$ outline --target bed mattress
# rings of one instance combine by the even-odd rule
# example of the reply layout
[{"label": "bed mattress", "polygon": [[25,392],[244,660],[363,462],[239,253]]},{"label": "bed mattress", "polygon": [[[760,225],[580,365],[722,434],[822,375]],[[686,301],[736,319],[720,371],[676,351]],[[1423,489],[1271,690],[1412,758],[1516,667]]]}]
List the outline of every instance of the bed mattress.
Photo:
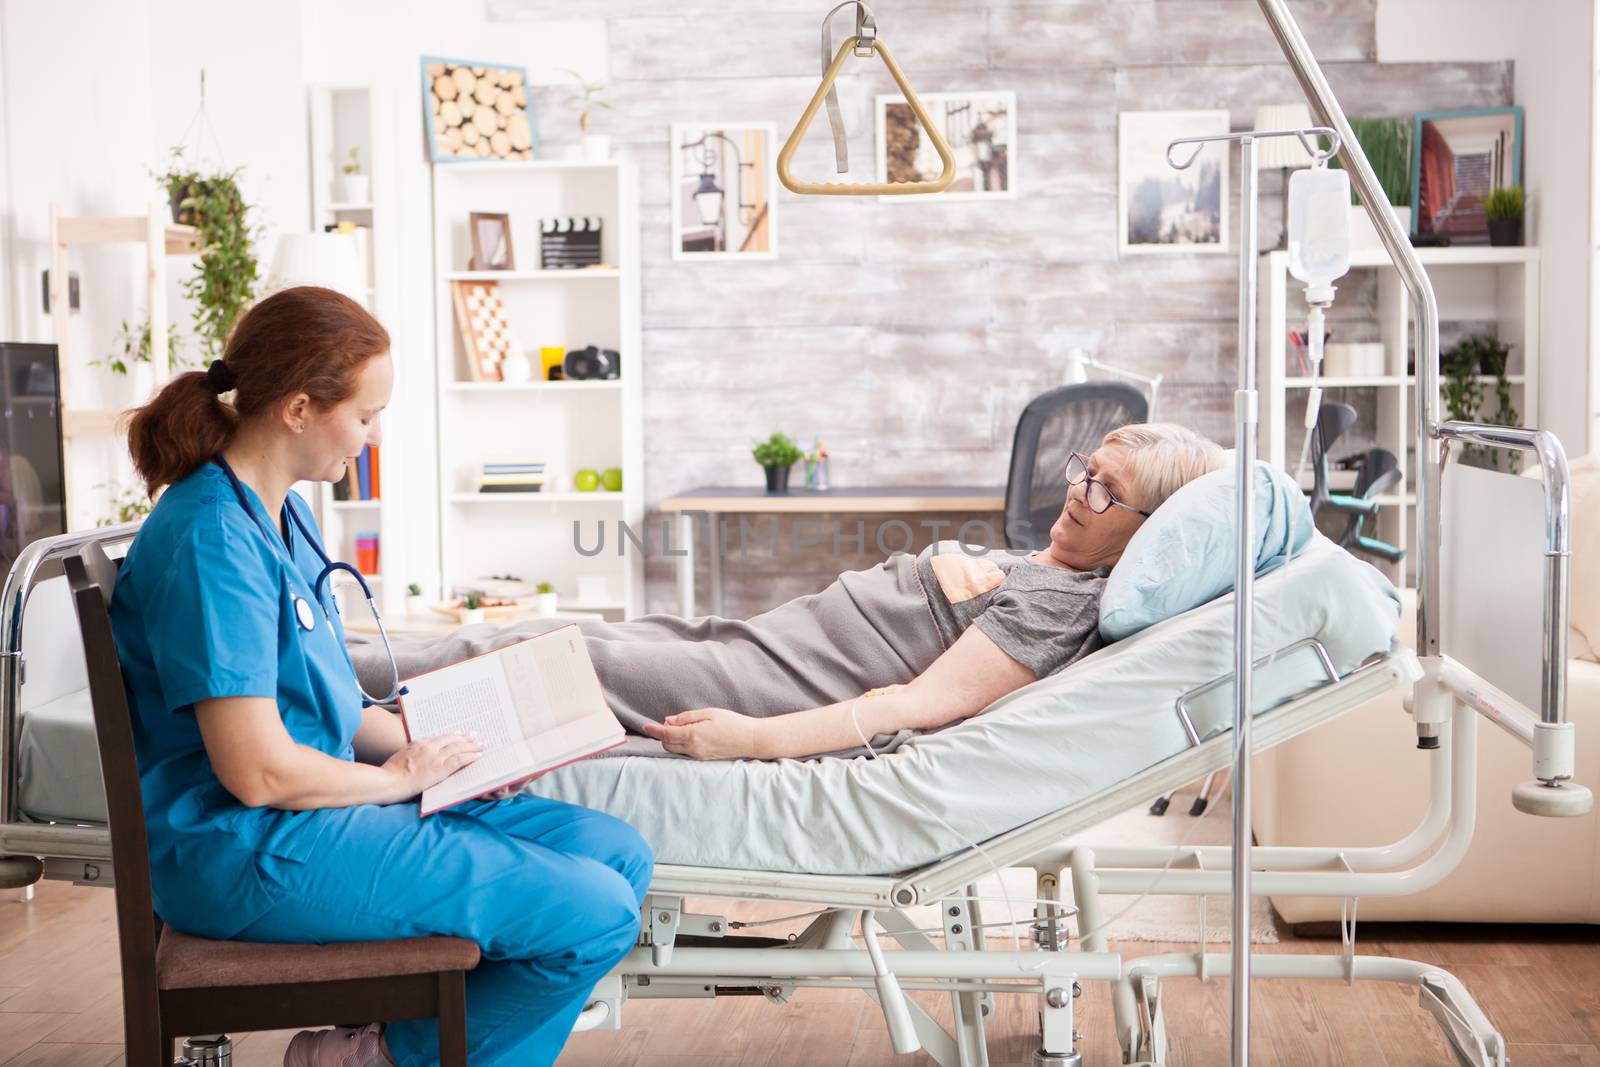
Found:
[{"label": "bed mattress", "polygon": [[[912,738],[887,756],[799,761],[699,761],[631,755],[595,758],[557,770],[530,784],[529,792],[609,812],[633,824],[653,847],[658,864],[837,874],[891,874],[918,867],[1085,799],[1189,747],[1174,704],[1184,692],[1232,671],[1232,594],[1099,650],[1065,671],[1017,690],[964,723]],[[1392,586],[1376,570],[1318,535],[1298,558],[1256,582],[1256,657],[1309,637],[1319,638],[1341,674],[1391,648],[1400,607]],[[1325,677],[1314,655],[1302,650],[1256,672],[1255,705],[1259,715]],[[1202,739],[1226,729],[1231,717],[1231,687],[1221,685],[1193,709]]]}]

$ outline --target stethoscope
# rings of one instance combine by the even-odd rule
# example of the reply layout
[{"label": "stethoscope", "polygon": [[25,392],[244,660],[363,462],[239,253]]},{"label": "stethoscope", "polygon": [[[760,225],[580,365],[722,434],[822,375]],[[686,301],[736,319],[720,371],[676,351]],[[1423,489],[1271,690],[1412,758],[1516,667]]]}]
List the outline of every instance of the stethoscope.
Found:
[{"label": "stethoscope", "polygon": [[[325,589],[333,574],[342,571],[354,577],[369,606],[379,635],[391,665],[391,687],[385,696],[375,697],[365,691],[357,678],[357,688],[363,697],[363,707],[390,703],[408,691],[400,683],[398,667],[374,595],[364,577],[355,567],[347,563],[332,560],[309,530],[296,509],[286,499],[284,510],[324,565],[313,584],[313,592],[320,605],[325,605]],[[222,455],[217,453],[212,459],[226,475],[242,507],[271,544],[277,542],[277,535],[271,530],[251,503],[240,480]],[[316,617],[310,602],[298,594],[292,594],[292,602],[298,625],[308,633],[316,628]],[[322,612],[327,616],[326,606]]]}]

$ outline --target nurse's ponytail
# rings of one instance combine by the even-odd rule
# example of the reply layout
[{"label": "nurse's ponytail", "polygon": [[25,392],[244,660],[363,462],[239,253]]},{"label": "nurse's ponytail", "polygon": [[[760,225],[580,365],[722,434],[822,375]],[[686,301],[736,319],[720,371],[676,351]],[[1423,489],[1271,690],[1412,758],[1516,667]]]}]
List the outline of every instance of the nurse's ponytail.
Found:
[{"label": "nurse's ponytail", "polygon": [[129,426],[129,446],[136,472],[151,492],[184,478],[227,447],[242,422],[279,414],[285,401],[303,392],[321,409],[332,408],[353,394],[359,369],[368,359],[389,352],[390,338],[382,325],[357,302],[333,290],[308,285],[284,289],[258,302],[237,321],[222,357],[205,370],[178,374],[147,404],[133,412]]}]

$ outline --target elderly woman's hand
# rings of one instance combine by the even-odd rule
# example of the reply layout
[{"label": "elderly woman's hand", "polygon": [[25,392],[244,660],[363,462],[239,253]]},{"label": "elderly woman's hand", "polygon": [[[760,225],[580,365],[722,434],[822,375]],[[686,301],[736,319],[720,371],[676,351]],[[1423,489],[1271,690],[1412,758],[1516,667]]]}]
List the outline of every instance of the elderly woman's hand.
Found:
[{"label": "elderly woman's hand", "polygon": [[690,756],[696,759],[727,759],[761,756],[760,739],[761,720],[724,708],[711,707],[687,711],[667,717],[662,724],[644,723],[644,729],[649,735],[661,741],[667,751]]}]

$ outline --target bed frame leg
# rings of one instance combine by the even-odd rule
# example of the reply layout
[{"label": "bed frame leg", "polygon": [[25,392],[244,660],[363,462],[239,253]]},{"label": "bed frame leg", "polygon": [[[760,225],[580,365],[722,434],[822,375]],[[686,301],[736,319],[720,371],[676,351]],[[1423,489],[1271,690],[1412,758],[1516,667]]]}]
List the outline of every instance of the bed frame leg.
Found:
[{"label": "bed frame leg", "polygon": [[1041,999],[1041,1047],[1032,1054],[1032,1067],[1082,1067],[1083,1057],[1076,1049],[1079,1035],[1074,1031],[1074,1000],[1079,988],[1072,976],[1050,969],[1043,974],[1044,990]]},{"label": "bed frame leg", "polygon": [[[1087,848],[1074,848],[1069,855],[1081,949],[1088,952],[1102,952],[1107,950],[1107,939],[1102,928],[1104,919],[1098,888],[1098,878],[1094,868],[1094,851]],[[1133,985],[1129,979],[1124,978],[1110,984],[1116,1032],[1125,1063],[1133,1061],[1138,1024],[1138,1013]]]},{"label": "bed frame leg", "polygon": [[[951,993],[955,1033],[960,1067],[988,1067],[984,1019],[992,1008],[982,1002],[984,995],[970,992]],[[946,951],[976,951],[983,948],[979,914],[975,899],[945,901],[941,905]],[[975,886],[968,886],[966,892],[969,898],[975,897]]]}]

